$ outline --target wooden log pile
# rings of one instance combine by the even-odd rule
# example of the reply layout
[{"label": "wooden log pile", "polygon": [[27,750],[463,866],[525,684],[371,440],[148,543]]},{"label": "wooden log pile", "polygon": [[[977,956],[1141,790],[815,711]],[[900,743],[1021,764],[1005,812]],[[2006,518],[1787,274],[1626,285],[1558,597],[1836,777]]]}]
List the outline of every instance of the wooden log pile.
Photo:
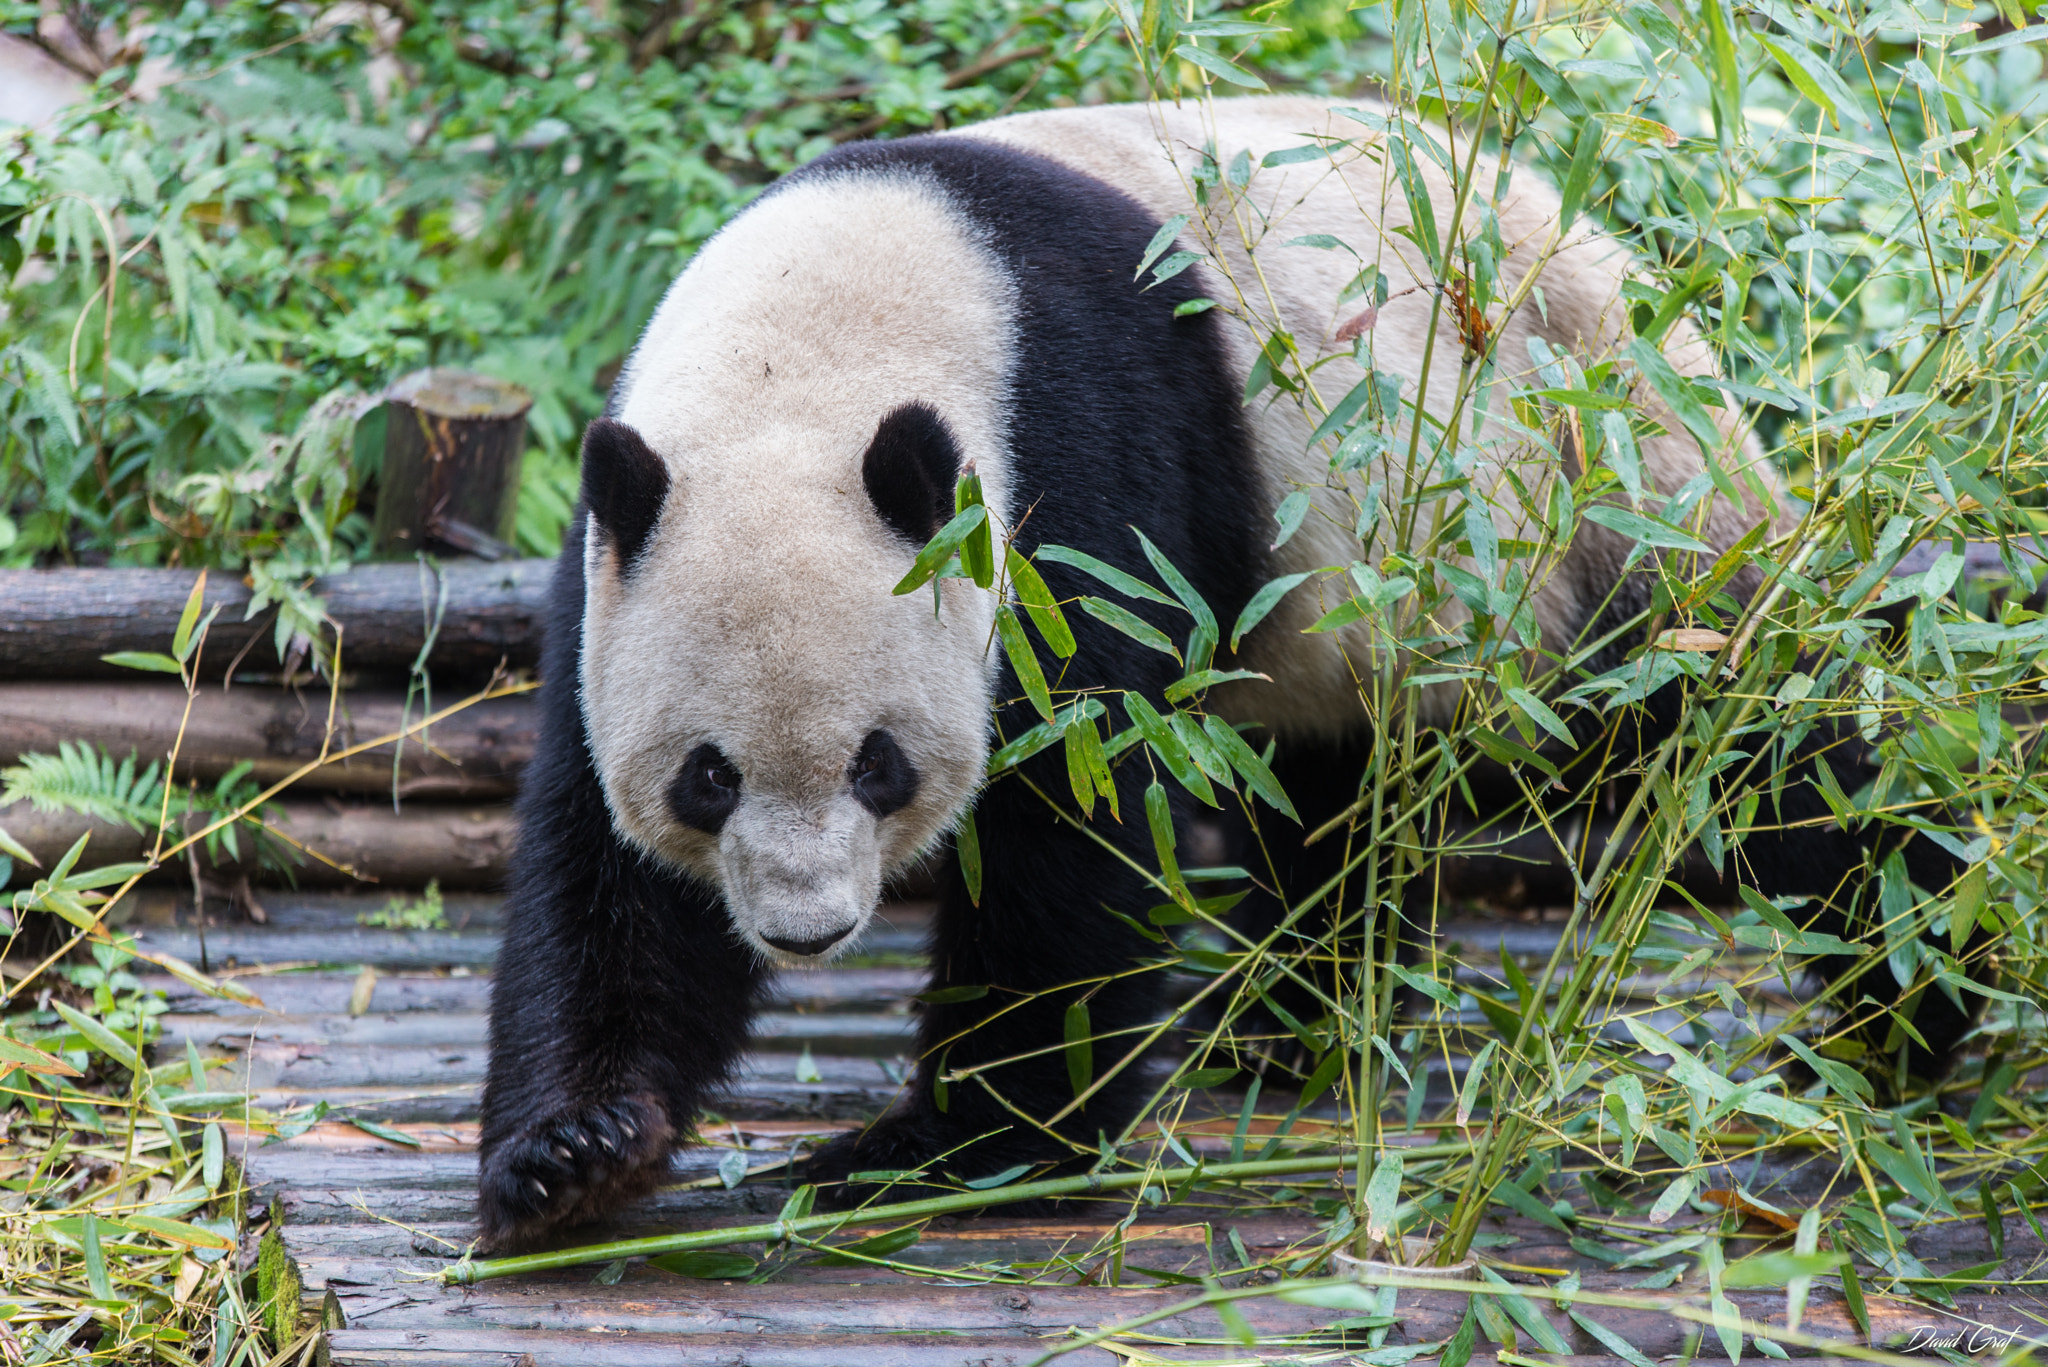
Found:
[{"label": "wooden log pile", "polygon": [[[118,569],[0,570],[0,769],[71,744],[161,767],[176,746],[175,785],[210,793],[220,779],[240,769],[246,790],[271,786],[327,755],[401,732],[497,679],[516,678],[537,665],[541,614],[552,561],[371,564],[314,584],[341,634],[343,690],[336,701],[325,678],[280,675],[268,613],[248,614],[251,587],[218,570],[208,576],[205,603],[219,607],[199,658],[198,687],[189,699],[181,682],[103,663],[115,651],[165,651],[197,575],[192,571]],[[509,803],[535,745],[537,716],[530,694],[479,701],[397,744],[383,744],[311,770],[263,811],[278,839],[266,842],[290,867],[257,858],[257,841],[242,838],[237,856],[220,847],[160,870],[154,877],[235,887],[293,882],[306,887],[417,888],[434,879],[449,890],[501,888],[515,830]],[[87,831],[92,863],[146,858],[156,834],[19,801],[0,808],[0,823],[47,867]],[[432,693],[406,685],[424,651]]]},{"label": "wooden log pile", "polygon": [[[425,664],[437,679],[481,680],[501,666],[516,669],[538,663],[540,625],[552,560],[449,561],[432,570],[415,563],[369,564],[312,584],[342,636],[344,669],[367,675],[406,675],[432,632],[434,644]],[[164,651],[199,572],[173,569],[0,570],[0,680],[133,679],[134,671],[105,663],[102,656],[125,650]],[[274,623],[271,611],[249,612],[254,589],[228,572],[209,573],[204,604],[217,609],[201,661],[201,681],[220,684],[230,670],[275,674],[280,664],[270,643]]]}]

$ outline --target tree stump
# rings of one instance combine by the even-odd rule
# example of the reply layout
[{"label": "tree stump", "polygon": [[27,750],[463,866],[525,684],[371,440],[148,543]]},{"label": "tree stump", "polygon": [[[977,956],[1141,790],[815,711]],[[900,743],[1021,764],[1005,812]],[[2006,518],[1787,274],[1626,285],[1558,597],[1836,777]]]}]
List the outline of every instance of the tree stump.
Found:
[{"label": "tree stump", "polygon": [[496,559],[511,555],[519,476],[531,395],[517,385],[471,373],[439,368],[415,372],[396,381],[387,391],[388,415],[373,542],[378,555],[401,559],[422,550],[460,553]]}]

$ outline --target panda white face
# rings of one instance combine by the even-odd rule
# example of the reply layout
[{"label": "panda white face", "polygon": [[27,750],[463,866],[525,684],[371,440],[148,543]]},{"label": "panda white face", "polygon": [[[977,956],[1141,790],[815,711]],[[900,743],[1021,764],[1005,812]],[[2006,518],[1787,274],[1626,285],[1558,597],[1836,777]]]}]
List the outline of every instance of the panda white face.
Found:
[{"label": "panda white face", "polygon": [[[616,827],[631,843],[721,889],[738,933],[765,954],[783,960],[816,960],[850,947],[874,910],[886,875],[912,862],[946,831],[972,796],[986,758],[989,701],[980,646],[990,629],[984,594],[965,584],[948,584],[936,619],[929,591],[897,599],[889,591],[909,560],[856,497],[837,510],[849,525],[798,548],[730,508],[694,482],[673,494],[661,534],[622,577],[613,539],[594,533],[586,548],[586,625],[581,673],[587,732]],[[865,567],[842,549],[871,538],[884,559]],[[734,547],[780,545],[774,562],[744,563]]]},{"label": "panda white face", "polygon": [[581,681],[585,727],[615,827],[628,842],[720,889],[739,935],[770,959],[815,963],[852,945],[879,901],[883,880],[941,840],[971,801],[986,764],[991,696],[992,596],[959,580],[898,598],[891,590],[950,508],[954,476],[974,460],[995,508],[1002,509],[1010,288],[978,242],[929,183],[909,179],[793,189],[768,196],[704,249],[665,299],[629,366],[615,420],[594,423],[585,443],[585,496],[590,508]]}]

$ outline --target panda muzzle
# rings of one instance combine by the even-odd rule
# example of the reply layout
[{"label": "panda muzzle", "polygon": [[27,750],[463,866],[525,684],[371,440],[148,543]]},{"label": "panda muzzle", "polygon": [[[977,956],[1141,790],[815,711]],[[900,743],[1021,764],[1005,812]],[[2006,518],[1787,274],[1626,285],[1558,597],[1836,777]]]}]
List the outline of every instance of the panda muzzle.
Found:
[{"label": "panda muzzle", "polygon": [[850,925],[842,929],[809,939],[788,938],[764,935],[762,940],[775,948],[794,955],[811,956],[822,954],[850,934],[854,927]]}]

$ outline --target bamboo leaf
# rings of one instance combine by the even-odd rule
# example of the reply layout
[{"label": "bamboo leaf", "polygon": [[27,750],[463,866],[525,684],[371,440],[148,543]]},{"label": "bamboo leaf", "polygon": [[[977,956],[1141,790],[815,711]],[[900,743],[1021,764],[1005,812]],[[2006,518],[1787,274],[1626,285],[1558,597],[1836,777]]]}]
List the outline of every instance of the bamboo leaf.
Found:
[{"label": "bamboo leaf", "polygon": [[1489,1040],[1469,1066],[1460,1092],[1456,1113],[1456,1123],[1461,1127],[1468,1125],[1475,1110],[1487,1067],[1498,1048],[1498,1040]]},{"label": "bamboo leaf", "polygon": [[1268,89],[1267,82],[1221,56],[1187,44],[1176,46],[1174,55],[1229,83],[1261,90]]},{"label": "bamboo leaf", "polygon": [[1403,1172],[1403,1159],[1398,1150],[1389,1150],[1378,1160],[1367,1186],[1365,1197],[1368,1212],[1367,1235],[1374,1243],[1383,1243],[1387,1240],[1399,1202],[1399,1193]]},{"label": "bamboo leaf", "polygon": [[997,608],[996,627],[1008,658],[1027,697],[1042,718],[1049,723],[1054,719],[1054,709],[1045,678],[1020,621],[1007,603]]},{"label": "bamboo leaf", "polygon": [[1064,1014],[1064,1052],[1066,1068],[1073,1096],[1079,1098],[1092,1082],[1094,1073],[1092,1030],[1087,1000],[1083,999],[1069,1004]]},{"label": "bamboo leaf", "polygon": [[60,1001],[52,1000],[50,1005],[72,1028],[85,1037],[96,1049],[124,1067],[136,1072],[142,1071],[142,1064],[132,1045],[118,1036],[100,1021]]},{"label": "bamboo leaf", "polygon": [[4,827],[0,827],[0,855],[4,855],[31,867],[40,867],[40,863],[29,850],[8,833]]},{"label": "bamboo leaf", "polygon": [[1181,660],[1180,652],[1165,634],[1127,610],[1100,598],[1089,596],[1078,599],[1079,605],[1086,614],[1149,648],[1171,656],[1177,661]]},{"label": "bamboo leaf", "polygon": [[1152,601],[1168,606],[1180,606],[1172,597],[1130,574],[1086,553],[1062,546],[1050,545],[1040,547],[1035,556],[1036,560],[1061,564],[1081,570],[1125,596]]},{"label": "bamboo leaf", "polygon": [[988,513],[985,505],[975,504],[956,514],[919,553],[910,570],[891,592],[899,596],[913,591],[932,580],[946,563],[961,547],[969,535],[986,521]]},{"label": "bamboo leaf", "polygon": [[72,1077],[81,1076],[80,1071],[62,1059],[26,1043],[14,1039],[4,1034],[0,1034],[0,1075],[13,1068],[22,1068],[32,1073]]},{"label": "bamboo leaf", "polygon": [[1140,278],[1149,267],[1165,253],[1188,223],[1190,215],[1183,213],[1169,217],[1153,235],[1133,274],[1133,280]]},{"label": "bamboo leaf", "polygon": [[1234,728],[1220,718],[1210,714],[1203,719],[1203,727],[1213,744],[1252,791],[1277,811],[1300,825],[1299,814],[1271,769]]},{"label": "bamboo leaf", "polygon": [[1503,691],[1520,711],[1554,737],[1572,748],[1577,748],[1577,742],[1566,725],[1547,704],[1527,689],[1510,687]]},{"label": "bamboo leaf", "polygon": [[1176,854],[1177,841],[1169,802],[1164,788],[1156,779],[1148,787],[1145,794],[1147,821],[1164,881],[1178,892],[1185,889]]},{"label": "bamboo leaf", "polygon": [[1172,775],[1196,797],[1211,807],[1221,807],[1211,784],[1195,763],[1187,748],[1173,730],[1141,695],[1126,692],[1122,699],[1125,712]]},{"label": "bamboo leaf", "polygon": [[1278,577],[1262,586],[1252,597],[1241,612],[1233,628],[1229,646],[1233,652],[1237,651],[1244,636],[1265,619],[1287,594],[1311,577],[1308,571]]},{"label": "bamboo leaf", "polygon": [[1011,582],[1018,598],[1025,606],[1044,639],[1059,658],[1070,658],[1076,653],[1077,644],[1056,599],[1034,565],[1012,546],[1007,549],[1007,566]]},{"label": "bamboo leaf", "polygon": [[955,832],[955,851],[964,883],[972,904],[978,907],[981,902],[983,883],[983,865],[974,813],[971,808],[962,814]]},{"label": "bamboo leaf", "polygon": [[751,1276],[759,1265],[754,1258],[735,1252],[719,1250],[685,1250],[661,1255],[648,1259],[648,1265],[676,1275],[702,1280],[738,1281]]},{"label": "bamboo leaf", "polygon": [[149,672],[182,674],[182,666],[176,658],[157,652],[122,651],[100,656],[103,662],[120,667]]},{"label": "bamboo leaf", "polygon": [[[974,583],[985,589],[994,586],[994,564],[990,524],[985,512],[983,518],[967,531],[958,548],[962,569]],[[957,480],[955,494],[956,516],[964,514],[971,508],[984,506],[985,501],[980,477],[970,470]]]},{"label": "bamboo leaf", "polygon": [[182,611],[174,636],[172,652],[177,662],[183,662],[190,654],[194,629],[202,609],[208,571],[201,569],[195,581]]},{"label": "bamboo leaf", "polygon": [[1711,552],[1711,548],[1697,537],[1659,519],[1609,504],[1594,504],[1585,510],[1586,518],[1645,545],[1705,554]]}]

